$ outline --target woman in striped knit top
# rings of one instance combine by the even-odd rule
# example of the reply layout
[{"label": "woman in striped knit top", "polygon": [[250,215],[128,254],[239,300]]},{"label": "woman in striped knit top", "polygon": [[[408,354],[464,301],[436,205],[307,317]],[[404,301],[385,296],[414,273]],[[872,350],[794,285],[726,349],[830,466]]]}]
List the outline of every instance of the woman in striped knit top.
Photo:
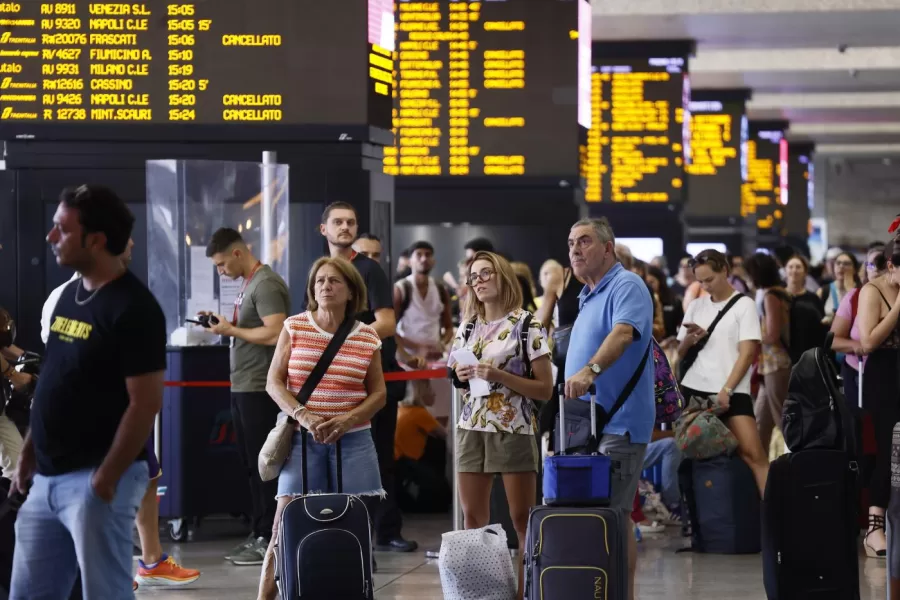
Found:
[{"label": "woman in striped knit top", "polygon": [[370,420],[384,404],[387,397],[380,356],[381,342],[375,330],[358,321],[344,342],[305,406],[300,406],[296,396],[343,320],[366,309],[367,289],[359,273],[351,263],[341,258],[323,257],[312,266],[307,286],[309,311],[288,318],[280,335],[268,376],[267,391],[283,412],[297,420],[298,426],[293,438],[291,452],[279,476],[275,528],[262,570],[259,598],[275,598],[277,594],[274,578],[274,546],[281,510],[296,496],[302,493],[301,465],[302,449],[301,426],[309,431],[307,461],[309,493],[333,493],[337,491],[335,443],[341,439],[343,487],[345,493],[377,499],[384,496],[374,444],[370,432]]}]

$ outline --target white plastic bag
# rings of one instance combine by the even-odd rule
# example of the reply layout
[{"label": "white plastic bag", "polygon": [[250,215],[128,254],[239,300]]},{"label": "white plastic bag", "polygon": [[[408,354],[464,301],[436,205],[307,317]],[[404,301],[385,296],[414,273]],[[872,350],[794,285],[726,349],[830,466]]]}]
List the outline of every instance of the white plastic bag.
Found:
[{"label": "white plastic bag", "polygon": [[507,543],[507,534],[499,523],[479,529],[454,531],[443,534],[439,558],[439,568],[444,598],[446,600],[513,600],[516,596],[517,580]]}]

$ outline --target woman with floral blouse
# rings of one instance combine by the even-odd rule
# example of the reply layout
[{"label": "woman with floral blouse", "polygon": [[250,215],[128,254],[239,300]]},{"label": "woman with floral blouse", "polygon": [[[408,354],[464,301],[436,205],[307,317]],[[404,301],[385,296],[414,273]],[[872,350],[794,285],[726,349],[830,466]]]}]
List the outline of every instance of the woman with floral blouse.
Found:
[{"label": "woman with floral blouse", "polygon": [[[524,549],[529,510],[536,502],[535,491],[539,457],[535,434],[536,424],[532,400],[550,400],[553,386],[550,353],[544,328],[537,319],[531,317],[526,336],[521,332],[530,313],[521,309],[522,293],[513,268],[504,258],[490,252],[478,252],[471,262],[466,283],[471,287],[466,314],[457,334],[453,349],[469,348],[479,361],[477,366],[459,364],[452,356],[449,365],[455,372],[455,385],[464,389],[464,405],[457,425],[456,442],[459,492],[467,530],[489,525],[491,488],[495,473],[502,474],[512,521],[519,539],[519,547]],[[472,397],[468,382],[475,377],[489,382],[488,396]],[[519,563],[519,586],[521,599],[522,571]],[[527,351],[530,373],[523,357]]]}]

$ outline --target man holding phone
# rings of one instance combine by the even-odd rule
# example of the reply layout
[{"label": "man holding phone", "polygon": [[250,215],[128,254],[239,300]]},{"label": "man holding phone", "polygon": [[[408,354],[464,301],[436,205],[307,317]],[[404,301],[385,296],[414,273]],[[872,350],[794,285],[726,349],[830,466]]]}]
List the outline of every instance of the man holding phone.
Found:
[{"label": "man holding phone", "polygon": [[226,555],[236,566],[262,565],[272,533],[276,508],[277,480],[262,482],[257,471],[257,457],[271,429],[275,424],[280,410],[265,391],[267,375],[284,322],[290,310],[290,298],[287,285],[277,273],[257,259],[237,231],[229,228],[221,228],[214,233],[205,252],[217,269],[219,276],[244,280],[230,316],[205,312],[200,315],[209,318],[209,331],[231,338],[230,364],[231,368],[231,407],[239,452],[249,479],[252,503],[252,530],[249,538]]}]

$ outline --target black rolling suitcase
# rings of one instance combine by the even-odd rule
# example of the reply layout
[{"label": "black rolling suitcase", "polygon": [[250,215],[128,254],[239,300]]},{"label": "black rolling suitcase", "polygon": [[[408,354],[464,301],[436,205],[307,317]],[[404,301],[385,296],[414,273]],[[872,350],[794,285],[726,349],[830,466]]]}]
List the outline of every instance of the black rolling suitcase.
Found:
[{"label": "black rolling suitcase", "polygon": [[857,423],[853,414],[836,382],[836,374],[828,356],[832,338],[830,333],[824,347],[806,351],[793,369],[783,416],[783,430],[786,442],[792,452],[781,457],[770,465],[763,505],[763,566],[765,587],[769,600],[858,600],[860,596],[858,554],[859,477]]},{"label": "black rolling suitcase", "polygon": [[900,532],[900,423],[894,426],[892,438],[891,471],[891,493],[889,505],[886,516],[887,554],[887,585],[888,591],[886,600],[900,600],[900,534],[895,535],[894,532]]},{"label": "black rolling suitcase", "polygon": [[308,433],[304,430],[302,437],[304,446],[302,465],[303,496],[291,501],[282,512],[275,551],[276,561],[276,576],[282,600],[373,600],[374,596],[370,523],[368,511],[360,497],[342,493],[342,461],[340,440],[337,444],[337,494],[308,495],[306,448]]},{"label": "black rolling suitcase", "polygon": [[858,467],[842,450],[806,450],[784,455],[770,465],[763,510],[763,562],[765,586],[768,600],[858,600],[860,596],[858,561],[857,486]]}]

